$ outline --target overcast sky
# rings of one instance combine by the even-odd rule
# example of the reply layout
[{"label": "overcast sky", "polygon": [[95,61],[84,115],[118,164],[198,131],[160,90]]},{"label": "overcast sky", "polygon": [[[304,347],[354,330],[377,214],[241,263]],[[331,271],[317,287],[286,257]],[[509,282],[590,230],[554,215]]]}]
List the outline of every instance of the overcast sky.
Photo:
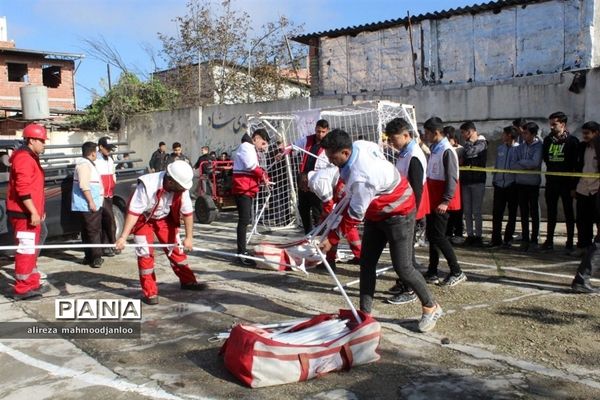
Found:
[{"label": "overcast sky", "polygon": [[[8,40],[15,40],[17,48],[62,52],[85,53],[84,38],[96,39],[101,35],[119,51],[128,65],[137,67],[145,73],[151,72],[153,68],[146,52],[141,47],[147,43],[157,51],[162,47],[156,32],[172,34],[177,30],[172,20],[186,13],[185,0],[0,0],[0,15],[7,18]],[[305,33],[314,32],[404,17],[409,10],[412,15],[474,4],[473,0],[298,0],[237,0],[234,5],[248,12],[257,26],[277,19],[279,15],[285,15],[297,24],[304,24]],[[101,80],[106,78],[106,65],[87,56],[81,62],[76,74],[76,92],[78,108],[83,108],[91,102],[91,90],[103,91]]]}]

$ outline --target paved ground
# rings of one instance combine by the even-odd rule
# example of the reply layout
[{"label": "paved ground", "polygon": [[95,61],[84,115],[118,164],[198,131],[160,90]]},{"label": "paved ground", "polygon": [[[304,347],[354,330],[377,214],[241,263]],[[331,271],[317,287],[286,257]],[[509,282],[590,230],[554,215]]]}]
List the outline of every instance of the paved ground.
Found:
[{"label": "paved ground", "polygon": [[[524,254],[514,250],[456,249],[470,280],[454,289],[431,288],[446,311],[433,334],[416,333],[416,322],[421,310],[417,304],[395,306],[384,303],[386,289],[393,285],[393,273],[387,273],[379,280],[375,315],[383,328],[379,362],[307,382],[262,389],[248,389],[237,382],[225,369],[219,354],[220,344],[207,341],[216,333],[226,331],[235,321],[275,322],[344,309],[343,297],[331,290],[333,280],[323,273],[311,273],[308,277],[239,267],[226,260],[194,254],[189,258],[194,270],[211,285],[204,293],[181,292],[164,256],[159,257],[160,305],[143,307],[142,337],[131,340],[0,339],[0,399],[203,399],[207,398],[348,399],[427,399],[600,398],[600,296],[573,295],[567,290],[578,260],[564,255],[560,248],[549,254]],[[40,259],[40,267],[47,275],[53,290],[42,300],[15,303],[0,295],[0,321],[53,321],[55,298],[138,298],[140,293],[133,250],[107,260],[101,269],[94,270],[76,263],[82,253],[70,251],[48,253]],[[231,215],[227,215],[212,226],[196,225],[197,245],[229,251],[234,247],[235,233]],[[10,260],[0,259],[0,291],[7,294],[13,270]],[[340,279],[345,283],[357,277],[357,266],[338,264]],[[422,262],[427,250],[419,248],[418,253]],[[348,291],[356,304],[357,289]],[[385,255],[381,266],[389,265]]]}]

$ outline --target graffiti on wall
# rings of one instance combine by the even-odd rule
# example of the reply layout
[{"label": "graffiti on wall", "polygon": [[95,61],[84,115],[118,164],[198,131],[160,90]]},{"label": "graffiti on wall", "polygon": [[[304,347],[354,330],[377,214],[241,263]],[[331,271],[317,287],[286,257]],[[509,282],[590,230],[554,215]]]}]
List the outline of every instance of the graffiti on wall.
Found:
[{"label": "graffiti on wall", "polygon": [[218,114],[218,118],[215,118],[215,114],[214,110],[208,118],[208,125],[212,129],[216,130],[220,130],[226,128],[231,125],[232,132],[236,135],[241,133],[246,132],[247,128],[246,120],[244,114],[237,117],[233,117],[227,120],[223,120],[220,111]]}]

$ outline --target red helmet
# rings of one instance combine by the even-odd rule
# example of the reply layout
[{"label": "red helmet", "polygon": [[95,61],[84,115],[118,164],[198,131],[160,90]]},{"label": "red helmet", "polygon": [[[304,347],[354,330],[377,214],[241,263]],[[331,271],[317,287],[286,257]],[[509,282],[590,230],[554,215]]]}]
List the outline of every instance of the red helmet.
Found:
[{"label": "red helmet", "polygon": [[46,128],[44,126],[37,124],[29,124],[24,128],[23,133],[23,138],[28,138],[46,140],[48,139],[47,134]]}]

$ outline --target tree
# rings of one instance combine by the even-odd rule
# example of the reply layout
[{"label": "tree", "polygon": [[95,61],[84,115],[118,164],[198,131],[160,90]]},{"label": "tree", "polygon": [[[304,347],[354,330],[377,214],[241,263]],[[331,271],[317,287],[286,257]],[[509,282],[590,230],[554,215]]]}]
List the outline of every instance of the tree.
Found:
[{"label": "tree", "polygon": [[97,130],[119,130],[124,124],[127,118],[135,114],[156,110],[173,108],[176,102],[177,92],[168,88],[158,80],[141,81],[137,76],[129,72],[122,72],[118,82],[103,96],[95,98],[92,103],[86,109],[84,115],[71,117],[70,122],[74,125],[84,129]]},{"label": "tree", "polygon": [[264,24],[254,36],[252,21],[248,12],[234,9],[232,0],[222,0],[217,7],[208,0],[190,0],[187,4],[187,14],[174,19],[178,26],[178,33],[175,37],[158,33],[163,45],[162,55],[173,72],[172,79],[166,79],[169,85],[175,87],[181,95],[180,102],[187,105],[200,105],[214,99],[217,104],[237,99],[248,101],[252,99],[270,100],[277,99],[282,85],[287,79],[279,72],[283,69],[292,69],[295,65],[292,59],[304,59],[303,48],[294,44],[287,47],[286,38],[300,34],[302,29],[282,15],[277,21]]}]

